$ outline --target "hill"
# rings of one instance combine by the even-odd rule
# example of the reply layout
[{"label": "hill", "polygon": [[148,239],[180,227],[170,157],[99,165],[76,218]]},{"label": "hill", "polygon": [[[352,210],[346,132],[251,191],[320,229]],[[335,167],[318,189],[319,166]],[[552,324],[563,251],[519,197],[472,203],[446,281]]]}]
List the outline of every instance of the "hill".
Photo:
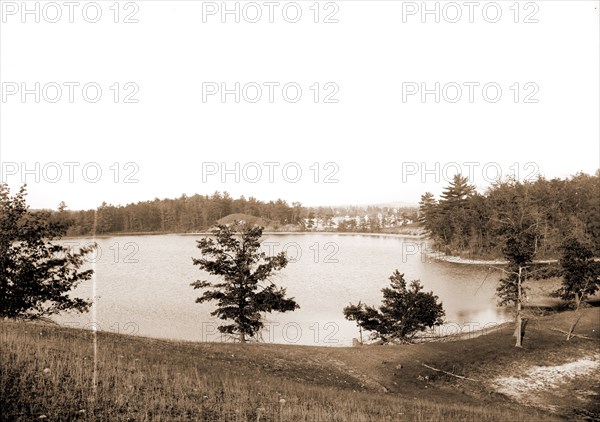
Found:
[{"label": "hill", "polygon": [[263,227],[268,230],[271,229],[276,229],[282,225],[276,221],[241,213],[234,213],[226,216],[217,220],[217,224],[231,224],[235,221],[241,222],[245,222],[254,225],[258,225]]},{"label": "hill", "polygon": [[468,339],[401,346],[365,346],[349,348],[332,348],[263,344],[193,343],[161,340],[98,332],[97,387],[95,395],[92,386],[94,361],[91,332],[37,323],[0,321],[0,407],[7,420],[32,420],[45,416],[49,420],[124,420],[275,421],[341,421],[460,420],[495,421],[580,419],[600,417],[600,407],[595,399],[600,392],[598,372],[598,349],[600,308],[585,309],[577,332],[594,340],[579,337],[565,342],[564,335],[552,328],[567,327],[572,314],[564,313],[537,318],[528,330],[523,349],[514,349],[511,326]]}]

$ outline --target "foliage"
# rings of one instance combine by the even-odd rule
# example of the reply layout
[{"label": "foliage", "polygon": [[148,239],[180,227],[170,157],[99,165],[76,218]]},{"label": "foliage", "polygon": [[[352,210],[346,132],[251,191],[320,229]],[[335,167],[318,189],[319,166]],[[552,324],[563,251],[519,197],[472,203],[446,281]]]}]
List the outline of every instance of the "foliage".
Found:
[{"label": "foliage", "polygon": [[[210,274],[224,278],[221,282],[197,281],[191,284],[196,289],[208,289],[195,302],[217,301],[219,307],[210,314],[224,320],[232,320],[231,324],[218,326],[220,332],[238,336],[243,343],[247,337],[254,337],[263,326],[261,313],[292,311],[300,307],[293,299],[286,299],[286,289],[278,287],[267,279],[274,273],[285,267],[289,261],[283,252],[275,256],[267,256],[265,252],[259,250],[263,228],[259,226],[242,225],[237,222],[230,226],[218,225],[212,231],[214,238],[207,237],[196,242],[204,257],[198,259],[194,258],[193,263]],[[262,281],[269,281],[267,285],[262,285]]]},{"label": "foliage", "polygon": [[[439,248],[454,254],[469,254],[477,256],[503,256],[509,231],[520,232],[527,229],[527,238],[513,238],[511,242],[521,242],[522,250],[530,250],[526,245],[532,245],[534,253],[538,259],[551,259],[559,257],[561,240],[571,233],[582,239],[588,239],[593,253],[600,256],[600,170],[593,175],[581,173],[566,179],[546,179],[542,177],[522,182],[509,178],[495,183],[483,194],[476,193],[463,176],[456,176],[437,201],[431,193],[424,194],[419,205],[420,222],[428,232]],[[516,260],[525,262],[528,258],[514,256]]]},{"label": "foliage", "polygon": [[[522,207],[510,207],[502,216],[501,225],[496,229],[498,237],[503,240],[504,245],[502,249],[503,255],[509,264],[505,272],[505,277],[500,279],[497,289],[497,294],[500,300],[500,305],[517,304],[520,299],[519,294],[519,277],[521,284],[529,277],[528,271],[529,267],[532,262],[536,252],[536,244],[537,238],[536,223],[532,221],[526,208]],[[526,287],[521,286],[521,294],[524,294]]]},{"label": "foliage", "polygon": [[[298,202],[294,202],[290,205],[282,199],[271,201],[261,201],[251,197],[232,198],[227,192],[216,192],[211,195],[186,195],[173,199],[157,199],[128,204],[123,206],[104,203],[96,210],[86,210],[76,211],[63,209],[53,213],[70,222],[68,234],[73,236],[88,235],[92,233],[95,227],[97,233],[120,233],[151,232],[155,233],[174,232],[195,232],[207,230],[217,223],[227,223],[221,218],[241,214],[263,220],[262,226],[269,226],[274,229],[293,230],[318,230],[323,230],[379,232],[382,228],[400,226],[416,219],[416,209],[381,206],[304,207]],[[355,219],[368,215],[368,223],[359,227]],[[333,217],[347,217],[349,221],[343,221],[336,229]]]},{"label": "foliage", "polygon": [[[518,266],[510,265],[506,270],[505,276],[500,279],[496,289],[496,293],[499,299],[499,305],[502,306],[516,305],[519,299],[518,292],[518,272],[519,268]],[[522,269],[521,283],[529,277],[527,271]],[[528,288],[522,285],[522,296]]]},{"label": "foliage", "polygon": [[[300,218],[297,206],[291,207],[283,200],[264,202],[252,197],[234,199],[227,193],[216,192],[211,195],[201,195],[197,194],[190,196],[184,195],[175,199],[157,199],[119,206],[104,203],[96,210],[97,216],[96,233],[144,232],[190,232],[206,230],[213,226],[218,220],[231,214],[244,214],[273,221],[273,224],[297,224]],[[73,235],[85,235],[92,232],[94,223],[94,210],[84,210],[80,211],[69,211],[69,215],[73,223],[69,233]]]},{"label": "foliage", "polygon": [[14,318],[18,317],[33,318],[45,315],[51,315],[66,310],[86,311],[91,303],[82,299],[69,297],[69,292],[80,283],[90,279],[93,274],[93,270],[79,271],[84,262],[85,255],[93,250],[93,247],[82,248],[76,253],[54,241],[64,235],[66,228],[65,222],[51,218],[49,214],[44,212],[30,212],[26,203],[26,189],[24,185],[15,196],[11,197],[7,186],[0,183],[0,317]]},{"label": "foliage", "polygon": [[600,263],[594,261],[591,247],[584,242],[574,237],[567,237],[563,242],[561,246],[562,253],[559,262],[561,270],[562,280],[562,286],[553,294],[566,301],[575,301],[577,306],[581,301],[590,296],[595,294],[600,288]]},{"label": "foliage", "polygon": [[358,326],[367,331],[373,332],[375,338],[379,338],[386,342],[396,339],[402,341],[408,341],[420,331],[442,324],[445,313],[441,302],[438,304],[438,297],[431,292],[427,293],[423,292],[423,287],[418,280],[413,280],[408,288],[403,275],[396,270],[389,278],[391,282],[391,287],[382,288],[383,298],[382,305],[377,309],[359,302],[356,306],[351,304],[344,308],[343,312],[346,319],[356,322]]}]

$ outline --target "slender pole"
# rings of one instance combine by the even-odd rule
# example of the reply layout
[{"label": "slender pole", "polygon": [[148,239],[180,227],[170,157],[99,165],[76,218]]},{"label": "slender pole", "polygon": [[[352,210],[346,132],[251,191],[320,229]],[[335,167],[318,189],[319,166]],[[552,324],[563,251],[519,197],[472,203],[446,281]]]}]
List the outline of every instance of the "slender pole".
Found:
[{"label": "slender pole", "polygon": [[93,377],[92,384],[94,399],[95,400],[97,384],[97,352],[98,348],[97,339],[97,319],[96,296],[96,280],[95,273],[92,277],[93,281],[92,286],[92,294],[93,298],[92,307],[92,322],[93,344]]},{"label": "slender pole", "polygon": [[516,347],[522,347],[522,341],[521,343],[522,333],[522,329],[521,306],[521,286],[522,268],[519,264],[518,277],[518,282],[517,307],[517,316],[516,321],[517,325],[516,330]]},{"label": "slender pole", "polygon": [[[97,327],[97,296],[96,273],[96,258],[92,262],[92,267],[93,271],[92,276],[92,305],[91,309],[92,313],[92,323],[93,349],[93,365],[92,388],[93,395],[92,400],[95,405],[97,390],[97,383],[98,361],[97,354],[98,356]],[[95,243],[96,238],[97,220],[97,208],[94,212],[93,237]]]}]

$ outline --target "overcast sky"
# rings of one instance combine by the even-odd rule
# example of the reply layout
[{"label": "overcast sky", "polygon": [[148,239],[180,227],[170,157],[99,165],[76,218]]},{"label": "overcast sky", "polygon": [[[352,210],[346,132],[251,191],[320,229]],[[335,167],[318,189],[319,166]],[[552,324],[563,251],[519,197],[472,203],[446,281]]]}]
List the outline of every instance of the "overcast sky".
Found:
[{"label": "overcast sky", "polygon": [[367,1],[249,3],[228,1],[231,11],[238,7],[240,23],[234,13],[222,15],[221,2],[177,1],[120,2],[117,16],[113,1],[79,2],[70,10],[63,2],[27,2],[33,13],[23,14],[21,2],[2,1],[0,72],[2,86],[0,140],[2,179],[15,189],[26,179],[32,208],[54,208],[63,199],[71,209],[93,208],[105,201],[113,204],[218,191],[266,200],[281,198],[309,205],[361,204],[400,201],[415,203],[426,190],[438,194],[455,172],[462,171],[482,191],[496,175],[565,177],[581,171],[592,173],[600,166],[599,101],[599,14],[597,1],[557,1],[477,3],[470,8],[463,2],[427,2],[433,13],[422,15],[421,2]]}]

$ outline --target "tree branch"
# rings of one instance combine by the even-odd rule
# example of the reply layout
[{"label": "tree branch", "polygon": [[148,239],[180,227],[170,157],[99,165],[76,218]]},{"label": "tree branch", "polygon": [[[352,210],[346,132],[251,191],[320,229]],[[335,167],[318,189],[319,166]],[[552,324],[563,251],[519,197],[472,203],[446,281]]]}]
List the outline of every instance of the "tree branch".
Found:
[{"label": "tree branch", "polygon": [[[586,336],[578,334],[570,333],[571,337],[577,337],[589,340],[598,340],[587,336]],[[559,329],[551,328],[551,330],[563,333],[568,335],[569,334],[567,331]]]},{"label": "tree branch", "polygon": [[469,380],[472,381],[479,382],[481,381],[470,378],[458,375],[442,370],[432,367],[423,363],[422,362],[422,366],[428,368],[437,372],[441,372],[448,375],[461,379]]}]

